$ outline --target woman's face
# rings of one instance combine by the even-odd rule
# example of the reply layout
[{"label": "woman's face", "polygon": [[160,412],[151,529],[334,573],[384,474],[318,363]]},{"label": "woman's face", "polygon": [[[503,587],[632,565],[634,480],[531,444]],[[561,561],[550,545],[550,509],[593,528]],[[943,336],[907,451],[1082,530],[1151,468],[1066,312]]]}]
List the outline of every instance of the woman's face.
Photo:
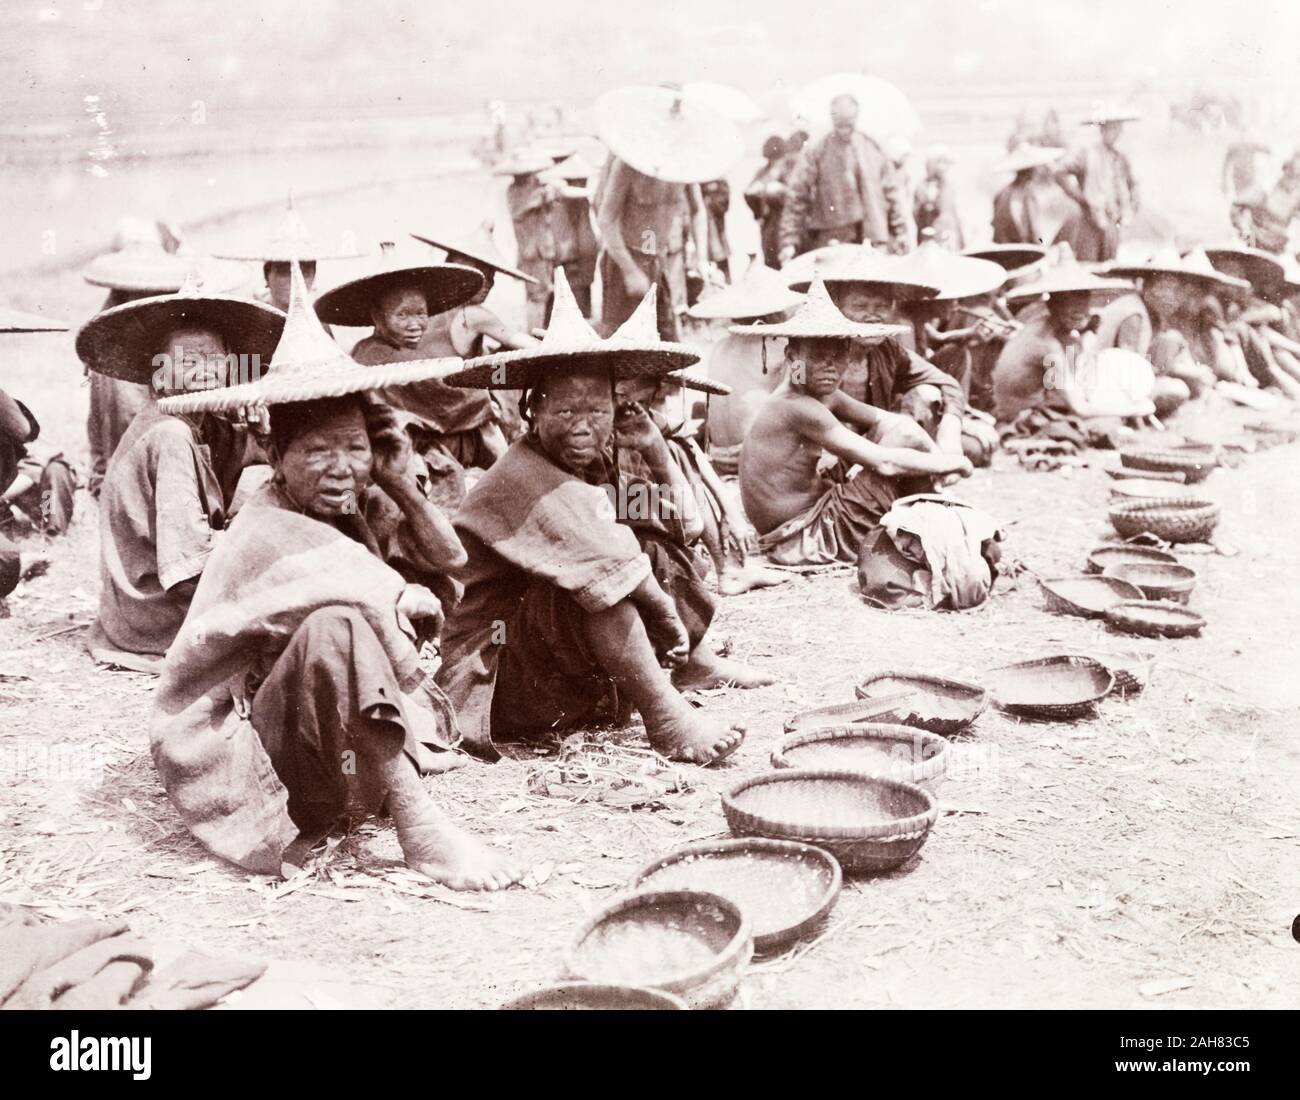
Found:
[{"label": "woman's face", "polygon": [[534,404],[532,414],[534,428],[543,452],[558,465],[574,474],[585,471],[608,446],[613,432],[614,402],[608,375],[602,370],[559,377],[547,383],[544,391]]},{"label": "woman's face", "polygon": [[357,499],[369,484],[372,465],[372,451],[363,415],[359,405],[322,417],[320,422],[298,435],[282,454],[276,454],[276,472],[288,496],[308,514],[327,521],[358,510]]},{"label": "woman's face", "polygon": [[385,340],[394,346],[412,349],[418,346],[428,329],[429,317],[427,302],[422,292],[414,288],[404,288],[385,293],[372,311],[372,319],[376,332]]}]

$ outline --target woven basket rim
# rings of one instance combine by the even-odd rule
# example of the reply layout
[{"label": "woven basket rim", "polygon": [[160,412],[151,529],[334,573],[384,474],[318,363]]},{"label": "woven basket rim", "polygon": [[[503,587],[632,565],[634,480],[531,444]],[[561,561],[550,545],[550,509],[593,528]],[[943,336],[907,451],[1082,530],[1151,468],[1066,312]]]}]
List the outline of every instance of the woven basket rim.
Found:
[{"label": "woven basket rim", "polygon": [[1204,617],[1183,605],[1161,600],[1124,601],[1107,612],[1107,619],[1121,619],[1159,630],[1166,628],[1172,625],[1178,630],[1177,624],[1155,622],[1142,616],[1139,612],[1148,611],[1157,611],[1174,619],[1180,619],[1183,626],[1202,628],[1208,623]]},{"label": "woven basket rim", "polygon": [[1117,577],[1109,576],[1103,573],[1085,573],[1067,577],[1047,578],[1038,578],[1038,585],[1050,599],[1075,610],[1076,614],[1085,617],[1104,617],[1105,608],[1098,610],[1076,602],[1050,586],[1066,581],[1085,581],[1096,584],[1130,598],[1140,598],[1141,590],[1136,584]]},{"label": "woven basket rim", "polygon": [[918,762],[913,762],[911,782],[922,783],[947,773],[950,744],[942,735],[920,728],[897,723],[850,723],[811,728],[793,732],[784,737],[772,752],[770,759],[773,768],[792,769],[796,767],[787,761],[785,754],[789,751],[806,745],[829,741],[855,739],[872,739],[897,742],[922,740],[936,747],[937,751]]},{"label": "woven basket rim", "polygon": [[1153,583],[1143,585],[1137,581],[1126,581],[1133,587],[1154,587],[1180,589],[1184,588],[1191,589],[1199,579],[1199,573],[1194,567],[1184,564],[1153,561],[1151,562],[1118,562],[1106,567],[1102,575],[1111,579],[1128,580],[1118,571],[1145,570],[1168,570],[1181,572],[1159,578],[1153,578]]},{"label": "woven basket rim", "polygon": [[[643,986],[622,985],[614,983],[575,981],[554,982],[519,995],[503,1003],[500,1008],[504,1010],[529,1009],[535,1007],[525,1002],[553,994],[558,994],[602,991],[616,995],[632,994],[649,1000],[662,1002],[661,1007],[666,1010],[687,1010],[689,1006],[682,998],[666,990]],[[636,1010],[647,1010],[652,1006],[640,1005]],[[541,1009],[546,1010],[553,1006],[542,1005]]]},{"label": "woven basket rim", "polygon": [[[840,841],[900,839],[928,831],[937,820],[938,808],[936,800],[928,791],[914,783],[887,777],[869,776],[859,772],[841,769],[789,769],[767,772],[743,781],[721,794],[724,812],[732,824],[740,823],[745,828],[767,829],[794,835],[794,830],[800,830],[799,835],[815,843],[815,838]],[[738,804],[737,797],[755,786],[811,780],[835,780],[861,785],[871,784],[893,788],[920,800],[925,809],[881,825],[813,827],[803,823],[768,818],[745,809]]]},{"label": "woven basket rim", "polygon": [[1109,513],[1114,514],[1142,516],[1157,511],[1171,512],[1175,515],[1194,516],[1205,514],[1219,514],[1220,508],[1219,504],[1197,497],[1188,497],[1167,498],[1141,498],[1131,499],[1111,506]]},{"label": "woven basket rim", "polygon": [[1104,574],[1105,566],[1095,566],[1094,561],[1100,555],[1117,551],[1123,553],[1136,554],[1138,558],[1155,563],[1172,564],[1182,564],[1172,552],[1153,547],[1148,547],[1130,544],[1117,544],[1113,543],[1096,546],[1089,552],[1087,561],[1090,571]]},{"label": "woven basket rim", "polygon": [[1081,666],[1092,666],[1104,673],[1108,682],[1100,694],[1090,698],[1058,703],[1006,703],[999,699],[997,704],[1000,708],[1024,714],[1066,714],[1074,710],[1092,707],[1108,696],[1114,690],[1114,675],[1105,664],[1092,655],[1084,653],[1058,654],[1035,658],[1000,666],[990,670],[990,674],[1019,669],[1028,669],[1058,665]]},{"label": "woven basket rim", "polygon": [[[935,674],[890,668],[875,672],[860,682],[854,690],[859,693],[869,685],[888,678],[909,680],[924,684],[930,684],[957,689],[958,693],[985,700],[989,693],[988,689],[980,685]],[[883,699],[887,696],[858,695],[859,698],[865,700],[873,698]]]},{"label": "woven basket rim", "polygon": [[723,911],[736,916],[738,923],[734,935],[711,961],[695,969],[668,973],[658,978],[652,988],[674,992],[701,986],[718,975],[731,968],[743,969],[749,959],[741,959],[747,952],[752,955],[753,936],[749,920],[736,904],[718,894],[699,890],[674,889],[638,891],[618,897],[592,915],[582,926],[566,951],[564,958],[565,976],[583,980],[577,961],[578,950],[587,937],[601,924],[630,909],[650,905],[661,900],[690,900],[715,905]]},{"label": "woven basket rim", "polygon": [[882,714],[888,714],[894,706],[906,703],[916,693],[910,691],[896,693],[871,699],[860,697],[844,702],[824,705],[797,712],[786,719],[783,728],[787,734],[799,730],[798,719],[808,715],[826,716],[827,721],[818,726],[805,728],[820,728],[831,725],[862,724],[854,721],[836,722],[832,718],[859,713],[864,709],[875,709],[878,705]]}]

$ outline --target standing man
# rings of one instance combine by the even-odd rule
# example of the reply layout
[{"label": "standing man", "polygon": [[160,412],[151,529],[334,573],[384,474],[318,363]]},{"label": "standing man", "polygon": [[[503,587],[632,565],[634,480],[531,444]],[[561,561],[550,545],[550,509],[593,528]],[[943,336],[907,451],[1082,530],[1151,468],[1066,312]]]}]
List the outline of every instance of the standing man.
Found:
[{"label": "standing man", "polygon": [[1084,124],[1099,126],[1100,142],[1080,148],[1058,171],[1056,181],[1079,208],[1060,227],[1055,242],[1068,242],[1076,258],[1082,262],[1110,261],[1116,258],[1121,230],[1131,222],[1139,207],[1137,186],[1128,157],[1117,147],[1124,123],[1136,120],[1137,114],[1116,110],[1099,110]]},{"label": "standing man", "polygon": [[551,208],[551,222],[556,254],[555,265],[563,269],[585,318],[592,316],[592,291],[599,249],[592,218],[593,190],[589,183],[595,172],[585,159],[575,153],[559,163],[550,174],[557,182],[555,187],[556,199]]},{"label": "standing man", "polygon": [[791,183],[790,192],[782,214],[780,259],[783,265],[797,254],[834,242],[867,243],[897,252],[906,251],[908,197],[903,192],[897,174],[878,145],[855,128],[860,106],[852,95],[839,95],[830,104],[832,131],[823,138],[806,146]]},{"label": "standing man", "polygon": [[935,144],[927,151],[926,178],[916,187],[914,202],[914,218],[919,240],[923,239],[926,229],[933,229],[933,237],[942,247],[959,252],[966,245],[949,173],[955,160],[948,146]]},{"label": "standing man", "polygon": [[505,197],[516,239],[518,268],[536,281],[526,284],[526,331],[544,327],[548,300],[551,293],[556,253],[551,210],[555,197],[555,191],[540,178],[540,174],[554,168],[553,159],[537,151],[522,151],[496,169],[496,175],[508,175],[512,178]]}]

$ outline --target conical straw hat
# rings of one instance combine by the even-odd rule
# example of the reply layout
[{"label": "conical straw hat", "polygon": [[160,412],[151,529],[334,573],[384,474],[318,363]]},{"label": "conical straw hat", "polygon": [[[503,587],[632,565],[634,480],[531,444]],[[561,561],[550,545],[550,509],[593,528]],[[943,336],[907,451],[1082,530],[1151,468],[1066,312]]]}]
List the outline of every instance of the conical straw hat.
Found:
[{"label": "conical straw hat", "polygon": [[1054,163],[1064,155],[1065,150],[1057,147],[1046,147],[1022,142],[993,165],[993,171],[998,172],[1018,173],[1023,170],[1041,167]]},{"label": "conical straw hat", "polygon": [[88,284],[118,291],[159,296],[176,293],[191,279],[206,290],[219,293],[238,287],[247,280],[247,270],[231,263],[226,263],[190,252],[167,252],[158,242],[128,241],[122,248],[102,254],[91,261],[83,272],[83,278]]},{"label": "conical straw hat", "polygon": [[1082,121],[1082,125],[1092,125],[1099,126],[1109,123],[1126,123],[1140,120],[1141,115],[1134,110],[1113,104],[1096,104],[1088,117]]},{"label": "conical straw hat", "polygon": [[1170,245],[1153,255],[1149,261],[1142,263],[1112,263],[1106,270],[1106,274],[1122,278],[1143,278],[1155,275],[1162,275],[1195,283],[1202,287],[1246,291],[1250,289],[1250,284],[1245,280],[1228,275],[1216,270],[1203,249],[1197,248],[1180,257],[1175,247]]},{"label": "conical straw hat", "polygon": [[448,384],[467,388],[522,389],[534,387],[547,373],[605,368],[615,377],[661,376],[698,362],[699,354],[686,346],[660,340],[657,328],[655,290],[653,286],[631,317],[606,340],[602,340],[583,316],[562,269],[557,269],[551,319],[539,346],[507,351],[468,360],[462,371],[445,379]]},{"label": "conical straw hat", "polygon": [[762,257],[755,257],[739,280],[703,298],[688,310],[689,316],[699,319],[733,319],[765,316],[794,308],[803,302],[805,296],[789,289],[785,276],[763,263]]},{"label": "conical straw hat", "polygon": [[288,197],[285,215],[271,236],[264,245],[245,251],[220,252],[215,254],[221,259],[267,263],[310,262],[323,260],[356,258],[364,254],[354,250],[348,251],[332,250],[320,247],[312,238],[303,220],[294,207],[292,194]]},{"label": "conical straw hat", "polygon": [[542,150],[534,149],[521,149],[512,151],[506,160],[493,167],[493,175],[515,177],[533,175],[552,169],[555,165],[554,159]]},{"label": "conical straw hat", "polygon": [[254,380],[216,389],[165,398],[158,405],[167,413],[224,412],[253,404],[273,405],[335,397],[443,378],[461,368],[462,362],[457,358],[414,360],[378,366],[358,365],[326,332],[312,308],[299,263],[292,260],[291,300],[281,336],[263,374]]},{"label": "conical straw hat", "polygon": [[[316,299],[315,308],[318,317],[325,323],[353,327],[369,327],[372,323],[372,307],[390,290],[413,286],[425,295],[429,316],[445,312],[468,301],[480,290],[484,282],[481,272],[469,267],[452,264],[428,264],[396,268],[386,267],[369,275],[348,281],[325,292]],[[387,264],[389,244],[384,244],[381,262]]]},{"label": "conical straw hat", "polygon": [[465,256],[484,264],[504,274],[536,285],[537,279],[509,265],[498,250],[492,237],[492,223],[484,222],[473,235],[458,235],[451,233],[440,233],[434,237],[411,233],[413,238],[447,253]]},{"label": "conical straw hat", "polygon": [[1087,293],[1098,299],[1106,300],[1134,291],[1133,286],[1128,282],[1116,279],[1105,279],[1097,277],[1079,265],[1068,244],[1057,245],[1059,259],[1055,265],[1046,269],[1034,280],[1007,292],[1006,297],[1008,302],[1023,303],[1037,299],[1066,294]]},{"label": "conical straw hat", "polygon": [[596,132],[614,155],[641,173],[666,182],[701,183],[720,178],[740,159],[744,152],[741,135],[734,123],[708,104],[670,88],[635,86],[610,91],[599,98],[594,107]]},{"label": "conical straw hat", "polygon": [[685,388],[716,396],[729,396],[733,391],[731,387],[725,384],[717,382],[702,375],[688,371],[670,373],[664,376],[666,381],[677,383]]},{"label": "conical straw hat", "polygon": [[[791,289],[801,292],[808,291],[813,274],[818,274],[829,287],[851,284],[880,287],[897,300],[912,301],[933,298],[938,292],[938,287],[929,282],[919,282],[913,273],[898,268],[899,258],[873,251],[864,245],[831,246],[831,248],[816,251],[821,254],[813,267],[813,272],[788,280]],[[787,273],[801,259],[797,256],[782,272]]]},{"label": "conical straw hat", "polygon": [[1279,258],[1269,253],[1241,245],[1226,245],[1204,249],[1210,262],[1215,269],[1229,275],[1248,281],[1258,297],[1268,300],[1275,300],[1283,291],[1285,280],[1285,270]]},{"label": "conical straw hat", "polygon": [[0,333],[64,332],[70,327],[64,322],[41,315],[8,308],[0,308]]},{"label": "conical straw hat", "polygon": [[1046,247],[1030,244],[988,244],[965,249],[961,255],[997,263],[1010,273],[1030,266],[1043,260],[1047,252]]},{"label": "conical straw hat", "polygon": [[1008,274],[1000,265],[991,261],[962,256],[946,249],[932,239],[926,239],[914,251],[899,257],[893,257],[886,265],[898,275],[908,278],[919,284],[938,287],[937,300],[951,301],[985,295],[1000,289],[1007,280]]},{"label": "conical straw hat", "polygon": [[213,329],[221,335],[229,353],[269,361],[285,325],[285,314],[272,306],[254,300],[200,293],[196,282],[190,280],[178,293],[138,299],[100,312],[78,331],[75,347],[79,358],[93,371],[126,381],[148,384],[155,373],[154,357],[165,350],[160,341],[179,327],[195,326]]},{"label": "conical straw hat", "polygon": [[597,173],[597,169],[579,153],[575,152],[544,173],[545,176],[566,180],[587,180],[593,178]]},{"label": "conical straw hat", "polygon": [[774,324],[733,325],[730,329],[731,333],[775,337],[800,338],[853,338],[877,341],[890,337],[900,338],[910,331],[909,326],[853,322],[843,315],[831,299],[821,274],[815,272],[805,301],[790,319]]}]

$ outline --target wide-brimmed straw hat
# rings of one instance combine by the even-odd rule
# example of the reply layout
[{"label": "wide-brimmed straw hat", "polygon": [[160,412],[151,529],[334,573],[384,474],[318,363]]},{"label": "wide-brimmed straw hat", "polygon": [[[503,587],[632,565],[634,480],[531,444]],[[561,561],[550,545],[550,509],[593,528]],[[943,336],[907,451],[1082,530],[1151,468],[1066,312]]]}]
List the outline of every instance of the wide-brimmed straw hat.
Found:
[{"label": "wide-brimmed straw hat", "polygon": [[945,248],[932,238],[921,242],[915,250],[902,256],[889,258],[888,265],[893,271],[926,286],[938,286],[936,301],[952,301],[986,295],[1000,289],[1009,277],[1007,271],[995,262],[959,255]]},{"label": "wide-brimmed straw hat", "polygon": [[687,389],[698,391],[712,396],[730,396],[733,391],[731,387],[691,371],[671,372],[663,377],[665,381],[675,383]]},{"label": "wide-brimmed straw hat", "polygon": [[493,167],[493,175],[518,177],[539,174],[555,167],[556,161],[544,151],[532,148],[513,150],[506,159]]},{"label": "wide-brimmed straw hat", "polygon": [[262,244],[245,249],[235,249],[213,253],[220,259],[265,263],[314,262],[321,260],[348,259],[360,257],[364,253],[354,250],[340,250],[321,247],[312,237],[303,220],[294,207],[292,195],[287,201],[285,214],[269,238]]},{"label": "wide-brimmed straw hat", "polygon": [[447,253],[449,262],[452,255],[464,256],[492,268],[496,271],[528,283],[537,284],[537,279],[508,264],[497,248],[492,237],[492,224],[486,221],[471,235],[461,235],[440,232],[434,237],[414,233],[410,234],[413,238]]},{"label": "wide-brimmed straw hat", "polygon": [[766,265],[761,257],[755,257],[740,279],[703,298],[687,310],[689,316],[698,319],[733,319],[757,317],[784,312],[803,303],[804,295],[789,289],[785,276]]},{"label": "wide-brimmed straw hat", "polygon": [[770,324],[733,325],[730,329],[731,333],[772,337],[825,339],[830,338],[860,339],[876,341],[891,337],[900,338],[910,331],[910,326],[855,322],[846,317],[832,301],[822,275],[818,272],[814,272],[806,299],[792,317],[782,322]]},{"label": "wide-brimmed straw hat", "polygon": [[[399,288],[415,288],[425,296],[429,316],[442,313],[466,302],[481,290],[484,282],[482,274],[476,269],[462,265],[444,263],[399,267],[385,267],[371,274],[348,281],[325,292],[316,299],[315,309],[318,316],[324,323],[352,327],[366,327],[372,324],[372,309],[386,293]],[[382,242],[381,249],[383,262],[388,263],[392,242]]]},{"label": "wide-brimmed straw hat", "polygon": [[239,384],[164,398],[159,404],[161,411],[174,414],[229,411],[248,405],[273,405],[338,397],[394,386],[409,385],[445,377],[463,366],[458,357],[407,361],[377,366],[358,365],[325,331],[310,304],[310,299],[298,261],[292,261],[290,305],[279,340],[268,358],[269,364],[258,378]]},{"label": "wide-brimmed straw hat", "polygon": [[83,278],[90,285],[137,294],[163,295],[177,293],[189,280],[215,295],[239,286],[247,280],[247,269],[191,252],[168,252],[161,245],[150,242],[129,241],[122,248],[97,256],[83,271]]},{"label": "wide-brimmed straw hat", "polygon": [[1216,270],[1203,249],[1197,248],[1180,257],[1176,248],[1171,245],[1156,252],[1148,261],[1140,263],[1113,263],[1105,269],[1106,274],[1122,278],[1147,278],[1158,275],[1190,282],[1203,290],[1216,289],[1221,290],[1248,291],[1251,285],[1246,281]]},{"label": "wide-brimmed straw hat", "polygon": [[125,381],[148,384],[157,369],[153,358],[166,350],[161,345],[168,334],[183,326],[210,329],[221,335],[229,354],[269,361],[284,328],[285,314],[271,305],[249,299],[203,293],[193,280],[173,294],[138,299],[104,310],[88,321],[77,333],[75,344],[77,354],[90,370]]},{"label": "wide-brimmed straw hat", "polygon": [[664,376],[699,362],[699,353],[684,345],[663,341],[657,331],[656,287],[652,287],[630,318],[607,339],[601,339],[582,314],[562,268],[556,270],[552,316],[540,344],[530,348],[511,350],[467,360],[462,370],[444,379],[450,385],[468,388],[507,389],[531,389],[548,374],[607,368],[615,378]]},{"label": "wide-brimmed straw hat", "polygon": [[1057,245],[1058,259],[1055,265],[1044,269],[1037,278],[1007,292],[1005,296],[1008,303],[1023,304],[1030,301],[1062,295],[1085,293],[1098,300],[1108,300],[1133,291],[1132,283],[1123,280],[1102,278],[1089,272],[1078,263],[1068,245]]},{"label": "wide-brimmed straw hat", "polygon": [[1100,126],[1109,123],[1126,123],[1140,120],[1142,116],[1137,111],[1114,104],[1096,104],[1088,117],[1082,120],[1082,125],[1091,125]]},{"label": "wide-brimmed straw hat", "polygon": [[1041,262],[1047,254],[1047,247],[1024,243],[1012,243],[1010,244],[989,244],[968,248],[962,251],[964,256],[991,261],[1000,265],[1009,273],[1013,273]]},{"label": "wide-brimmed straw hat", "polygon": [[1257,297],[1273,301],[1284,293],[1285,279],[1285,270],[1280,258],[1269,253],[1242,245],[1226,245],[1205,248],[1205,253],[1214,268],[1228,275],[1248,281]]},{"label": "wide-brimmed straw hat", "polygon": [[597,134],[615,155],[641,173],[663,181],[678,183],[701,183],[720,178],[743,156],[743,140],[735,124],[714,108],[675,89],[634,85],[606,93],[595,102],[594,113]]},{"label": "wide-brimmed straw hat", "polygon": [[[893,299],[903,301],[918,301],[935,297],[939,288],[931,283],[919,281],[913,272],[898,267],[898,257],[872,251],[869,246],[860,245],[830,246],[824,250],[815,250],[822,255],[815,258],[811,271],[789,279],[789,288],[801,292],[807,292],[814,276],[819,274],[829,288],[851,285],[869,286],[888,292]],[[783,271],[787,276],[800,258],[796,257]]]},{"label": "wide-brimmed straw hat", "polygon": [[992,169],[996,172],[1006,172],[1013,173],[1045,166],[1054,163],[1064,155],[1065,150],[1058,147],[1048,147],[1022,142],[994,164]]},{"label": "wide-brimmed straw hat", "polygon": [[557,164],[544,174],[566,180],[587,180],[592,178],[597,174],[597,170],[581,153],[575,152]]},{"label": "wide-brimmed straw hat", "polygon": [[67,331],[69,327],[65,322],[37,314],[9,308],[0,307],[0,333],[17,333],[60,332]]}]

